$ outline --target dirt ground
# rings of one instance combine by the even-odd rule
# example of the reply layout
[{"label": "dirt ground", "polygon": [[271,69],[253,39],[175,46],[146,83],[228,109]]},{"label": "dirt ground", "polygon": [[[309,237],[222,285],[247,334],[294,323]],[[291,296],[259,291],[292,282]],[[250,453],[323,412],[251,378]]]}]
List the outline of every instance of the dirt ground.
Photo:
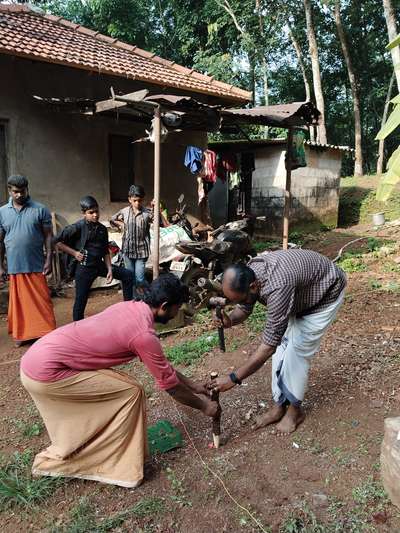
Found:
[{"label": "dirt ground", "polygon": [[[126,368],[144,383],[148,399],[149,424],[161,419],[168,419],[182,431],[185,441],[183,447],[152,459],[146,468],[146,481],[139,489],[130,490],[83,481],[70,481],[57,487],[47,500],[33,508],[13,507],[0,515],[0,528],[2,532],[29,531],[56,531],[81,532],[114,531],[174,533],[192,531],[196,533],[265,531],[289,533],[306,532],[359,532],[363,531],[400,532],[400,511],[389,503],[380,485],[379,460],[384,418],[399,415],[400,333],[400,292],[396,290],[399,274],[393,259],[368,255],[366,269],[350,273],[346,300],[311,367],[309,389],[304,406],[308,418],[294,434],[283,437],[275,434],[273,427],[253,432],[251,426],[255,416],[270,406],[270,364],[222,397],[223,419],[223,446],[218,450],[210,449],[211,430],[209,421],[195,412],[174,403],[167,394],[155,390],[150,377],[137,361]],[[18,378],[18,362],[24,349],[14,349],[6,331],[6,317],[1,315],[0,334],[1,393],[0,453],[7,457],[16,451],[38,452],[49,442],[45,432],[27,437],[21,429],[39,420]],[[228,350],[224,355],[217,349],[207,354],[196,364],[182,369],[194,378],[205,379],[212,369],[224,374],[245,360],[257,345],[258,335],[250,324],[227,331]],[[322,234],[305,244],[333,258],[343,244],[367,232],[366,226]],[[163,339],[164,345],[174,345],[212,330],[207,318]],[[117,291],[94,293],[87,311],[92,314],[119,300]],[[71,320],[72,295],[54,300],[59,326]],[[128,509],[135,509],[114,527],[104,527],[106,519],[119,516]],[[153,503],[142,508],[140,502]]]}]

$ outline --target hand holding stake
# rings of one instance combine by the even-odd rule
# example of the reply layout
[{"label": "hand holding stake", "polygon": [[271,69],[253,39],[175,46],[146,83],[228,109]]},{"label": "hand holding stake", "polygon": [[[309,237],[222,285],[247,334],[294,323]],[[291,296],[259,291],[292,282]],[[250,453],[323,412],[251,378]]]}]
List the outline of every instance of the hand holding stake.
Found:
[{"label": "hand holding stake", "polygon": [[[213,440],[214,448],[218,449],[220,444],[221,424],[221,411],[219,407],[218,414],[213,418],[212,426]],[[211,400],[216,402],[220,408],[219,400],[219,392],[215,391],[211,388]],[[211,381],[215,380],[218,376],[218,373],[214,371],[210,375]]]},{"label": "hand holding stake", "polygon": [[[219,346],[221,351],[224,352],[226,351],[224,329],[223,325],[222,325],[218,327]],[[222,321],[222,307],[218,305],[216,308],[216,315],[218,319]]]}]

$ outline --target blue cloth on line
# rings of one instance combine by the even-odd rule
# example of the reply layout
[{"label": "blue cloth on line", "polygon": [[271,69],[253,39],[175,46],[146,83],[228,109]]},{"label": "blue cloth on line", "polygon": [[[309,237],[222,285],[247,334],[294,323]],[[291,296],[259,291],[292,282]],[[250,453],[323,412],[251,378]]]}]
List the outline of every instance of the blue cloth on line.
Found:
[{"label": "blue cloth on line", "polygon": [[193,175],[199,173],[202,167],[203,150],[195,146],[187,146],[185,155],[184,164],[190,171]]}]

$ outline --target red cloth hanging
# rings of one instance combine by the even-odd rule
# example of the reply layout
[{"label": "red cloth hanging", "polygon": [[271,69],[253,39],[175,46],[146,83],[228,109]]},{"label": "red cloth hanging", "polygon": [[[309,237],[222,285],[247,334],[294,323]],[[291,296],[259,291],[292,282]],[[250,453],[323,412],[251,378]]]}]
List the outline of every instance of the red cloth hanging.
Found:
[{"label": "red cloth hanging", "polygon": [[216,153],[212,151],[207,149],[204,153],[203,175],[203,179],[208,182],[215,183],[217,176],[217,160]]}]

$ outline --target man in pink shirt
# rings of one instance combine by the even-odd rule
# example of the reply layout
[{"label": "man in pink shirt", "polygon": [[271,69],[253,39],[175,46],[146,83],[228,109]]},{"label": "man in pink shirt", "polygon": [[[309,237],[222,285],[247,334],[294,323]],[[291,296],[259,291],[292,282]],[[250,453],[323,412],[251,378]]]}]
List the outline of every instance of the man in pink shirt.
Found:
[{"label": "man in pink shirt", "polygon": [[166,359],[154,330],[154,322],[165,323],[176,315],[181,304],[188,300],[188,289],[173,274],[164,274],[153,282],[141,301],[128,301],[119,303],[94,316],[59,328],[40,339],[26,352],[21,361],[21,381],[33,399],[43,419],[52,444],[35,457],[32,471],[35,475],[60,476],[88,479],[128,487],[137,487],[143,481],[143,466],[147,450],[145,400],[143,388],[133,377],[110,368],[128,362],[137,356],[154,377],[159,388],[169,393],[176,401],[202,411],[206,416],[214,417],[218,409],[218,403],[211,401],[203,384],[196,383],[176,371]]}]

